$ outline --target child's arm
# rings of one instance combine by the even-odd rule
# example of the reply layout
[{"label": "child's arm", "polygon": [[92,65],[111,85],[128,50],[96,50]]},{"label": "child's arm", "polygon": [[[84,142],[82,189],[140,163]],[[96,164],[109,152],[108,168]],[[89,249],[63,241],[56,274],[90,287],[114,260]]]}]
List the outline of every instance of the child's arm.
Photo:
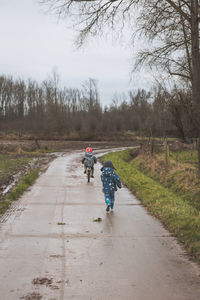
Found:
[{"label": "child's arm", "polygon": [[115,180],[117,187],[121,189],[122,186],[121,183],[119,176],[115,173]]}]

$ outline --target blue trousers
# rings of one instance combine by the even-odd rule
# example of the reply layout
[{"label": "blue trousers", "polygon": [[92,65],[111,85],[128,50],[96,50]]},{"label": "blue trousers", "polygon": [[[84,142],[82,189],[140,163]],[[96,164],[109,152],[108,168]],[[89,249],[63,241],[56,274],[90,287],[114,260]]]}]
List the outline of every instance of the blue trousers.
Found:
[{"label": "blue trousers", "polygon": [[105,195],[105,202],[108,206],[109,204],[112,209],[114,206],[115,196],[114,191],[112,192],[103,194]]}]

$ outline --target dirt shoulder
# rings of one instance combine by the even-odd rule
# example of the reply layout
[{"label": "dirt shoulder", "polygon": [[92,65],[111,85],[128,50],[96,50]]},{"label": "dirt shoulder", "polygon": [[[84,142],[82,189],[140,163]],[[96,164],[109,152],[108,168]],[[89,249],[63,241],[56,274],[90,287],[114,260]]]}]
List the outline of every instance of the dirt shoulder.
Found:
[{"label": "dirt shoulder", "polygon": [[[10,206],[13,200],[17,200],[17,199],[23,192],[25,190],[33,183],[40,173],[44,171],[48,168],[49,164],[56,156],[55,154],[29,153],[21,152],[21,154],[13,153],[4,153],[6,152],[0,154],[0,214],[3,214]],[[15,192],[18,187],[18,193]]]}]

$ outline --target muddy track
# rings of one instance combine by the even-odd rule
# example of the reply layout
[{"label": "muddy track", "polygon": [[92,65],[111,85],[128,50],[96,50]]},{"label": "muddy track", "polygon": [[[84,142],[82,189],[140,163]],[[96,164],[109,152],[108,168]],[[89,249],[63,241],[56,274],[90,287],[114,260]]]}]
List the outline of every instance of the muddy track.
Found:
[{"label": "muddy track", "polygon": [[14,171],[13,174],[9,174],[0,180],[0,197],[3,196],[5,196],[9,191],[15,187],[22,177],[24,175],[30,171],[35,169],[38,168],[43,172],[47,169],[49,164],[52,160],[56,158],[56,156],[55,154],[49,155],[43,155],[42,156],[37,158],[33,158],[33,160],[25,165],[26,166],[19,167],[18,171]]}]

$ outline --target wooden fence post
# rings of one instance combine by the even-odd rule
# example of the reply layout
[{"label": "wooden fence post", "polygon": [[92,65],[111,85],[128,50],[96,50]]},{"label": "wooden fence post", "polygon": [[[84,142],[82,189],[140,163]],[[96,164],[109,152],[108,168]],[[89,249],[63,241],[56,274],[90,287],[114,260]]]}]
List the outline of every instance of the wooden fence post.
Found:
[{"label": "wooden fence post", "polygon": [[151,138],[150,145],[150,149],[151,157],[153,157],[154,153],[154,142],[153,138]]},{"label": "wooden fence post", "polygon": [[197,141],[197,145],[198,159],[198,173],[200,176],[200,138],[198,138]]},{"label": "wooden fence post", "polygon": [[165,144],[165,157],[166,169],[168,169],[170,164],[170,156],[169,158],[170,154],[169,146],[168,141],[166,137]]}]

